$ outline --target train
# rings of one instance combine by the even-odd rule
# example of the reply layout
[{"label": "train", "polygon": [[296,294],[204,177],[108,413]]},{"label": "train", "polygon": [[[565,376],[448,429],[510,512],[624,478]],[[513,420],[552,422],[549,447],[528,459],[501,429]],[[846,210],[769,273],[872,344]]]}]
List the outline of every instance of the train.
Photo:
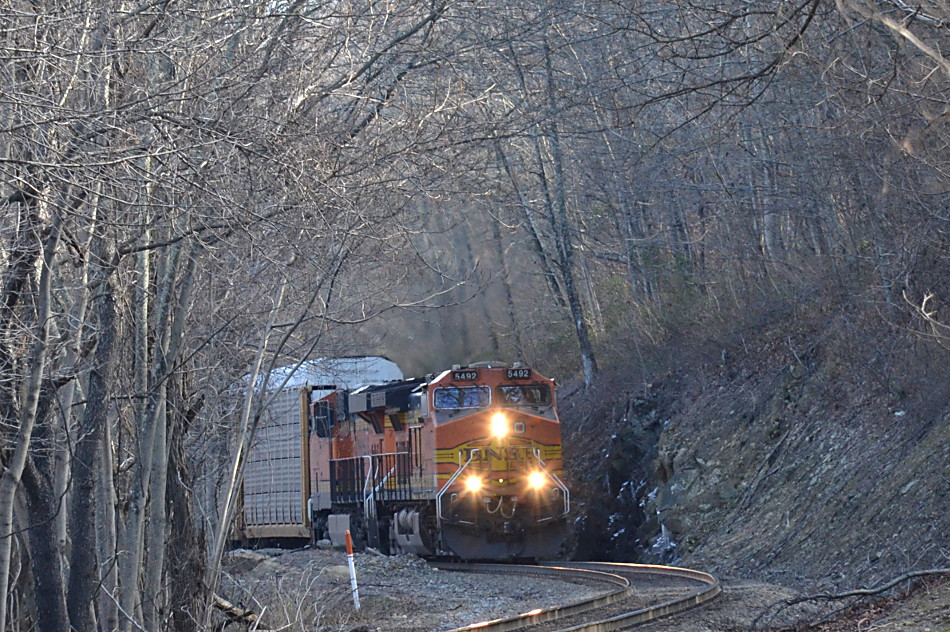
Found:
[{"label": "train", "polygon": [[570,492],[562,480],[562,447],[554,381],[525,365],[488,362],[459,365],[423,377],[405,378],[396,364],[381,356],[318,361],[299,373],[304,376],[272,393],[250,449],[242,487],[242,505],[231,539],[240,544],[273,539],[310,539],[342,546],[349,531],[357,547],[370,547],[389,554],[408,553],[426,557],[497,561],[555,559],[567,538]]}]

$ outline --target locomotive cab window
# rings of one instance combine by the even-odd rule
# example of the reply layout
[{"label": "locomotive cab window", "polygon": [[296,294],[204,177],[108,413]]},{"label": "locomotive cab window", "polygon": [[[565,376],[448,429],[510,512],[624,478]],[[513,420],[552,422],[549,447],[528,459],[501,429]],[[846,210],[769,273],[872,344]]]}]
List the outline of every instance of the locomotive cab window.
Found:
[{"label": "locomotive cab window", "polygon": [[434,392],[434,404],[437,410],[450,410],[480,408],[487,408],[491,402],[491,392],[488,386],[446,386],[437,388]]},{"label": "locomotive cab window", "polygon": [[502,406],[514,407],[515,406],[534,406],[538,407],[550,405],[552,400],[550,386],[543,384],[519,384],[517,385],[502,385],[498,387],[498,398]]}]

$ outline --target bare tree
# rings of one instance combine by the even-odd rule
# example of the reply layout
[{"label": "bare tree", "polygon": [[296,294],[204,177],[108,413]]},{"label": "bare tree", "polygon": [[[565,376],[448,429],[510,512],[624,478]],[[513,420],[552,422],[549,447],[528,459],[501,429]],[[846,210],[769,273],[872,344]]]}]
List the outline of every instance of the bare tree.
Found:
[{"label": "bare tree", "polygon": [[[206,384],[182,379],[190,363],[203,358],[216,336],[253,331],[253,307],[274,280],[266,274],[287,265],[288,304],[265,306],[261,314],[279,322],[290,313],[301,325],[277,347],[264,346],[270,360],[306,350],[329,321],[328,305],[335,305],[341,264],[399,229],[398,222],[380,232],[372,194],[361,201],[345,188],[356,182],[366,191],[391,177],[375,167],[386,150],[381,116],[400,82],[416,66],[444,6],[407,3],[383,18],[371,7],[326,9],[297,1],[285,7],[243,4],[216,11],[209,5],[142,7],[128,12],[112,6],[22,8],[3,30],[5,92],[13,104],[3,112],[1,175],[5,208],[15,211],[17,223],[4,222],[2,343],[4,435],[0,572],[7,597],[16,493],[24,492],[36,516],[52,516],[59,500],[42,474],[67,446],[44,437],[42,446],[34,441],[34,429],[49,427],[52,396],[65,384],[77,385],[62,406],[75,445],[67,522],[72,554],[67,565],[58,566],[55,520],[35,521],[27,533],[43,594],[62,595],[61,607],[39,611],[38,629],[163,628],[169,618],[169,508],[182,500],[166,483],[185,462],[173,456],[181,442],[181,408]],[[216,292],[236,282],[246,286],[208,315],[224,319],[217,326],[195,311],[196,292]],[[222,368],[229,375],[246,371],[250,357],[239,347]],[[53,46],[72,61],[56,64],[57,55],[25,59],[20,51]],[[214,268],[237,255],[243,262],[215,280]],[[203,557],[202,542],[192,539],[184,556]],[[312,284],[315,270],[329,271],[325,283]],[[7,598],[0,609],[0,630],[6,626]],[[379,144],[357,147],[362,138],[379,138]],[[24,470],[32,475],[30,486],[19,486]],[[337,252],[329,260],[313,249]]]}]

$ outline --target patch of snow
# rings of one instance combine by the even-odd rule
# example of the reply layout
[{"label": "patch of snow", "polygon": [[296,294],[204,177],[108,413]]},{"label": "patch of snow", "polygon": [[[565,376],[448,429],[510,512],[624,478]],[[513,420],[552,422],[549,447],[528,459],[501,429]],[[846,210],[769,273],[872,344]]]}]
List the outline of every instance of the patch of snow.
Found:
[{"label": "patch of snow", "polygon": [[650,548],[650,553],[657,558],[663,561],[672,562],[678,559],[678,546],[667,527],[660,521],[661,532],[656,538]]}]

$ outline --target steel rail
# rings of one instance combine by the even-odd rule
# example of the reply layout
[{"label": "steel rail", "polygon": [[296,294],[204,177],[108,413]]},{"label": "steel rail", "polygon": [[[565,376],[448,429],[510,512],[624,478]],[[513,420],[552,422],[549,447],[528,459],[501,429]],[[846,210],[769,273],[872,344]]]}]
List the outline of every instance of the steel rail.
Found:
[{"label": "steel rail", "polygon": [[573,568],[564,566],[456,563],[433,563],[437,569],[459,572],[498,573],[537,575],[546,575],[559,578],[598,582],[609,584],[618,588],[604,595],[564,605],[534,610],[516,616],[477,623],[449,631],[456,632],[489,630],[493,632],[501,632],[520,629],[543,622],[552,621],[612,604],[631,595],[632,590],[627,579],[617,574],[595,569]]},{"label": "steel rail", "polygon": [[573,563],[565,566],[592,569],[612,569],[645,576],[656,575],[679,578],[697,582],[703,587],[695,593],[605,619],[564,629],[558,632],[604,632],[620,630],[682,612],[705,603],[720,595],[722,590],[719,580],[710,574],[700,571],[676,567],[625,563]]},{"label": "steel rail", "polygon": [[[498,564],[439,564],[438,568],[467,572],[538,574],[567,579],[579,579],[609,583],[622,587],[605,595],[565,605],[536,610],[512,617],[477,623],[449,631],[454,632],[469,632],[486,630],[497,632],[522,629],[543,622],[551,622],[607,606],[626,598],[633,593],[628,580],[618,573],[640,575],[647,577],[659,575],[696,582],[701,588],[688,595],[650,606],[639,608],[617,615],[564,628],[558,632],[609,632],[627,628],[681,612],[707,602],[722,593],[719,580],[707,573],[689,569],[668,566],[621,563],[569,562],[553,566],[517,566]],[[577,570],[592,573],[576,575]]]}]

